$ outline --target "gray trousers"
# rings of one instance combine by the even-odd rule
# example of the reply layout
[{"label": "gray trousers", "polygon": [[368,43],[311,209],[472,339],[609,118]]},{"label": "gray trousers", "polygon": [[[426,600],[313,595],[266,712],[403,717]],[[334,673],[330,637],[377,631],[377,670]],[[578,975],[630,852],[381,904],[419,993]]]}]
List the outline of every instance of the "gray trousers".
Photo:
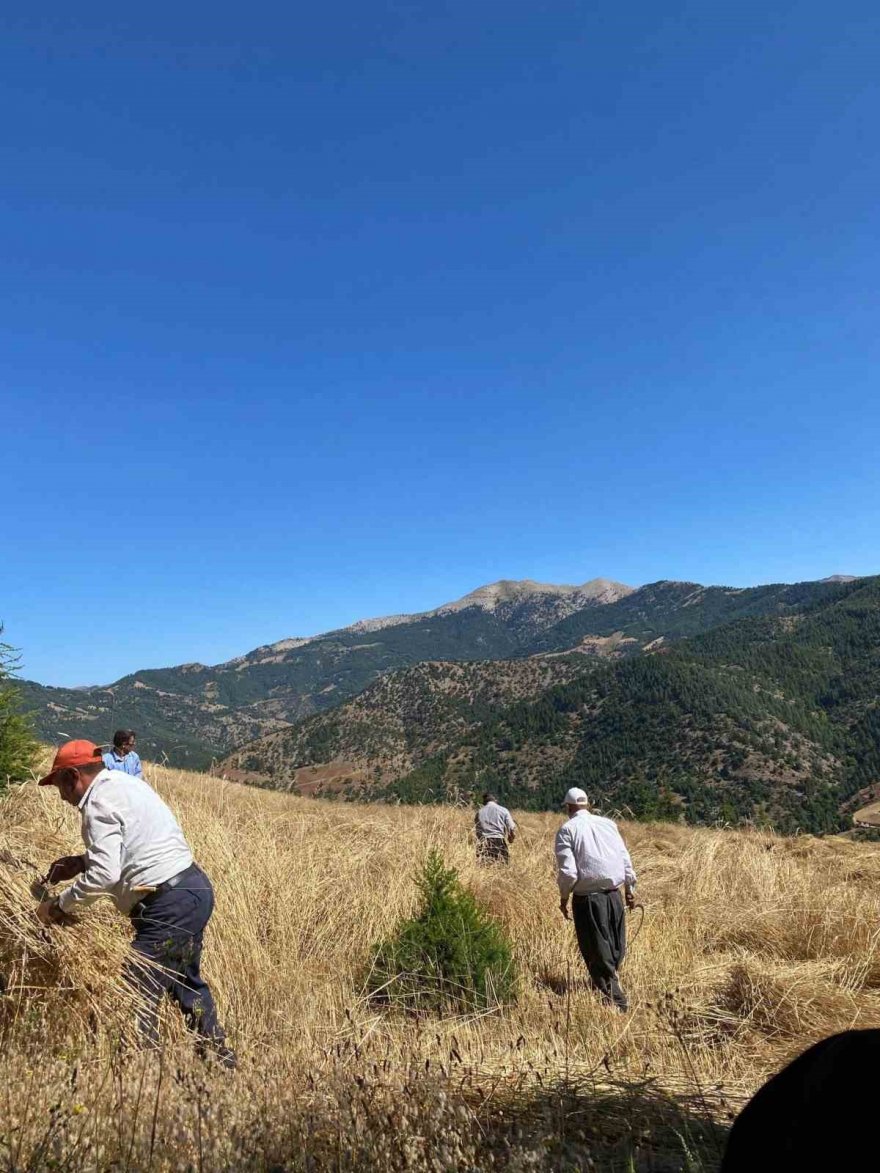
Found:
[{"label": "gray trousers", "polygon": [[509,851],[506,839],[498,837],[487,837],[477,839],[477,859],[479,863],[496,862],[510,863]]},{"label": "gray trousers", "polygon": [[626,946],[626,928],[624,903],[619,890],[572,896],[573,917],[579,948],[587,967],[592,983],[604,1000],[623,1011],[628,1008],[628,1001],[619,983],[618,970],[624,958]]}]

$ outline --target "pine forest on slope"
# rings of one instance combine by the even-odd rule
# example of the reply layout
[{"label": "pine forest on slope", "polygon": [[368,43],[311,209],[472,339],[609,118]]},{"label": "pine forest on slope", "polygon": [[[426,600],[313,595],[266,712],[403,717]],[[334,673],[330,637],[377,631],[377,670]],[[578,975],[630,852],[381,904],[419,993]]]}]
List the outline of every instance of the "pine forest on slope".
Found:
[{"label": "pine forest on slope", "polygon": [[[739,607],[724,606],[719,591],[691,587],[683,601],[681,584],[655,584],[618,602],[618,615],[628,607],[629,622],[621,626],[646,654],[610,660],[544,653],[529,659],[492,664],[427,663],[385,676],[350,703],[262,739],[229,756],[222,766],[277,787],[409,801],[443,801],[487,787],[500,789],[511,805],[537,809],[552,807],[568,784],[584,785],[605,809],[627,809],[636,816],[685,818],[689,821],[772,822],[779,830],[838,830],[859,794],[880,780],[880,577],[739,593]],[[726,611],[738,617],[713,627],[706,620]],[[664,642],[654,633],[663,625]]]}]

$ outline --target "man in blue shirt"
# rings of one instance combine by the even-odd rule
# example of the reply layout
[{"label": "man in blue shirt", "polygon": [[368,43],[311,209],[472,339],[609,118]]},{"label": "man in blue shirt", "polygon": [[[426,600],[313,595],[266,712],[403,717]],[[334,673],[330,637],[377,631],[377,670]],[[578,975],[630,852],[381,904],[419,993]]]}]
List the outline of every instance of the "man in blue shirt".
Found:
[{"label": "man in blue shirt", "polygon": [[143,777],[143,773],[140,758],[134,750],[136,742],[136,733],[132,730],[117,730],[113,737],[113,749],[103,755],[103,762],[107,769],[120,771],[135,777]]}]

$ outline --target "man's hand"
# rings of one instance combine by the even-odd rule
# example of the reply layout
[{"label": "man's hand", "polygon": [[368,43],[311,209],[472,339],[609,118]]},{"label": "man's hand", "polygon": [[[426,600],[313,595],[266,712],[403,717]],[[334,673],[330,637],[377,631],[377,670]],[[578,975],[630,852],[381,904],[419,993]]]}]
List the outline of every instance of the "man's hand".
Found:
[{"label": "man's hand", "polygon": [[632,910],[636,907],[635,895],[633,891],[628,888],[625,892],[625,901],[627,909]]},{"label": "man's hand", "polygon": [[567,898],[561,898],[559,906],[563,916],[566,920],[570,920],[570,916],[568,900]]},{"label": "man's hand", "polygon": [[39,904],[36,911],[38,919],[45,925],[58,925],[70,923],[70,918],[61,910],[59,898],[56,897]]},{"label": "man's hand", "polygon": [[46,882],[50,885],[72,879],[85,871],[85,858],[81,855],[60,857],[53,862],[47,871]]}]

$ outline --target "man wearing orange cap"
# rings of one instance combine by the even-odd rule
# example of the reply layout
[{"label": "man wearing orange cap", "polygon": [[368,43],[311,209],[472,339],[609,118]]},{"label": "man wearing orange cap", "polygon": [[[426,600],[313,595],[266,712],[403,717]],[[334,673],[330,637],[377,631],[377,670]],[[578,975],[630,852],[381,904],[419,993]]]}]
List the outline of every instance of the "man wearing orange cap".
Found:
[{"label": "man wearing orange cap", "polygon": [[80,808],[86,854],[54,860],[46,877],[50,883],[75,879],[59,896],[40,904],[36,913],[44,924],[63,923],[66,915],[106,895],[130,918],[135,931],[132,957],[126,967],[125,978],[145,999],[139,1018],[140,1029],[151,1042],[158,1042],[158,1006],[166,991],[183,1011],[188,1025],[226,1066],[235,1066],[235,1054],[227,1048],[210,989],[199,973],[203,936],[214,907],[213,891],[207,875],[197,866],[179,824],[169,808],[144,779],[104,767],[100,749],[88,740],[76,740],[59,747],[50,773],[39,784],[56,786],[63,801]]}]

